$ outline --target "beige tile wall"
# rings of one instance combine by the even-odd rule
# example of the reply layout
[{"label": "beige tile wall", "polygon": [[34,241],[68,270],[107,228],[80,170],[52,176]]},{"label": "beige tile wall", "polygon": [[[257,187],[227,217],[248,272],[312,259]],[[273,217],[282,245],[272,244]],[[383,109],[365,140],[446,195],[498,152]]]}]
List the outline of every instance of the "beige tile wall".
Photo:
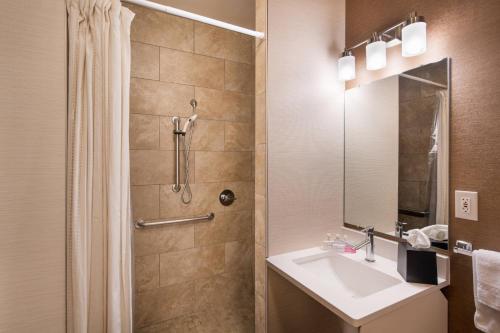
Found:
[{"label": "beige tile wall", "polygon": [[[264,39],[255,41],[255,156],[255,332],[266,332],[266,253],[267,195],[267,145],[266,95],[267,51],[267,39]],[[256,29],[267,34],[267,0],[256,0]]]},{"label": "beige tile wall", "polygon": [[[439,101],[436,94],[441,88],[406,78],[400,76],[399,81],[399,149],[398,208],[417,211],[432,211],[436,209],[431,203],[431,189],[435,187],[436,170],[429,162],[429,151],[431,147],[431,137],[435,115]],[[435,214],[431,214],[423,217],[417,217],[404,214],[398,214],[398,220],[407,223],[406,230],[425,227],[430,224],[435,224]],[[429,77],[430,73],[411,73],[423,77]],[[446,83],[446,76],[443,80],[437,77],[438,81]],[[446,68],[446,64],[443,64],[442,68]]]},{"label": "beige tile wall", "polygon": [[[132,25],[132,62],[130,134],[131,158],[132,205],[134,218],[152,219],[193,216],[213,212],[217,215],[213,221],[135,231],[135,319],[137,332],[254,332],[254,271],[253,267],[254,239],[254,70],[253,39],[239,34],[133,6],[129,7],[137,14]],[[174,144],[171,119],[175,115],[184,118],[191,116],[190,102],[193,97],[198,101],[198,117],[192,142],[191,177],[193,198],[191,204],[186,205],[181,202],[180,194],[172,192],[171,188],[174,178]],[[238,198],[232,206],[224,207],[218,201],[219,192],[227,188],[233,190]]]}]

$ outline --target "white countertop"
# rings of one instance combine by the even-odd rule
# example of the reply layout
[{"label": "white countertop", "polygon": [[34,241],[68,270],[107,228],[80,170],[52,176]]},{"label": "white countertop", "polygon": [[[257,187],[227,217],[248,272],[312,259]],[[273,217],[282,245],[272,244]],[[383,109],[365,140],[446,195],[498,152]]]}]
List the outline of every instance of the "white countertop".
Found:
[{"label": "white countertop", "polygon": [[[358,327],[416,298],[430,293],[449,285],[449,258],[438,254],[438,285],[407,283],[397,271],[397,264],[393,255],[391,259],[376,254],[376,262],[370,263],[364,260],[366,252],[358,250],[356,254],[338,253],[323,250],[318,247],[272,256],[267,259],[267,265],[354,327]],[[353,275],[353,281],[343,281],[333,278],[331,265],[337,262],[343,262],[348,264],[346,270],[352,270],[355,266],[355,271],[342,273]],[[352,285],[358,281],[367,281],[367,286],[360,289],[372,289],[368,291],[362,291],[353,296],[353,291],[346,288],[346,283]],[[397,252],[397,245],[393,242],[376,238],[376,246],[385,247],[384,252],[392,252],[391,247]],[[373,290],[374,286],[368,285],[378,279],[381,290]],[[374,275],[368,277],[358,276],[353,272],[358,272],[362,275]],[[304,267],[303,262],[310,266]],[[345,259],[354,261],[354,263],[349,262]]]}]

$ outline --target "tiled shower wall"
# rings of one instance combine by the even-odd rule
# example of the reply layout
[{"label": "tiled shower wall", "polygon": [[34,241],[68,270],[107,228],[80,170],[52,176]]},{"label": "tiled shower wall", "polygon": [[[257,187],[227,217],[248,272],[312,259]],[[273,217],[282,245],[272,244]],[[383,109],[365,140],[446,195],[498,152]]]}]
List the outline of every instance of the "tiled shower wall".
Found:
[{"label": "tiled shower wall", "polygon": [[[431,206],[431,188],[435,187],[436,170],[429,162],[429,152],[431,148],[431,137],[435,114],[438,108],[439,100],[436,93],[439,89],[431,85],[406,78],[400,76],[399,81],[400,90],[399,95],[399,108],[400,112],[399,123],[399,163],[398,192],[398,209],[422,212],[429,212],[432,208],[435,212],[435,206]],[[435,220],[429,221],[430,215],[419,217],[398,213],[398,220],[407,223],[406,230],[422,228],[430,224],[435,224]]]},{"label": "tiled shower wall", "polygon": [[[130,136],[131,158],[132,202],[134,219],[151,219],[196,216],[213,212],[217,215],[213,221],[161,227],[135,231],[135,324],[137,332],[253,332],[254,328],[254,222],[254,177],[253,172],[254,150],[254,40],[239,34],[134,6],[129,7],[137,14],[132,24],[132,63]],[[174,180],[174,145],[172,116],[189,117],[193,111],[189,103],[193,97],[198,101],[198,119],[195,126],[190,164],[193,199],[189,205],[182,204],[180,193],[172,192],[171,187]],[[219,192],[228,188],[235,192],[237,199],[233,205],[224,208],[218,201]]]},{"label": "tiled shower wall", "polygon": [[[399,153],[398,208],[412,211],[429,212],[429,214],[423,217],[412,216],[407,214],[398,213],[398,220],[407,223],[406,230],[421,228],[435,223],[436,197],[432,190],[436,188],[436,163],[429,163],[429,152],[431,148],[431,136],[436,113],[439,107],[439,98],[437,94],[444,88],[399,76]],[[446,60],[414,69],[405,73],[413,76],[423,78],[446,86],[448,81]]]}]

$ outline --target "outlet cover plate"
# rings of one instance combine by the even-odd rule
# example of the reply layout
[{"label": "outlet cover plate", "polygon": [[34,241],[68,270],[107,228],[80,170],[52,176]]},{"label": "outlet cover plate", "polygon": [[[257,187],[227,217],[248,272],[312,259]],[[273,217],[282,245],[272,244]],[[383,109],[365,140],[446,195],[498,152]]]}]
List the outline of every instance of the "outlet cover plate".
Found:
[{"label": "outlet cover plate", "polygon": [[[478,193],[469,191],[461,191],[455,190],[455,217],[457,218],[469,220],[478,221]],[[470,205],[467,210],[462,206],[464,201],[467,201]]]}]

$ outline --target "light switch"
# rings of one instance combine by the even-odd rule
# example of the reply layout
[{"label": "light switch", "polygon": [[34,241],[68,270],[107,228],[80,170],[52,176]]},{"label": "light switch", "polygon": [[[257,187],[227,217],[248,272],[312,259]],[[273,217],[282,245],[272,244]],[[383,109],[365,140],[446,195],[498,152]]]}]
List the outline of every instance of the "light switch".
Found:
[{"label": "light switch", "polygon": [[462,191],[458,191],[458,189],[455,193],[455,217],[458,218],[476,221],[478,220],[478,192]]}]

